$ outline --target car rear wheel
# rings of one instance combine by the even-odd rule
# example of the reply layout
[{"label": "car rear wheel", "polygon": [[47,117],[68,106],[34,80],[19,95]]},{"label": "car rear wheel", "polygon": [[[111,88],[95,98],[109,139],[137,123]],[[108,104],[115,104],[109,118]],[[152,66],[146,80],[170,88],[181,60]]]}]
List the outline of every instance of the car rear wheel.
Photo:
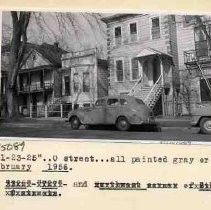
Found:
[{"label": "car rear wheel", "polygon": [[211,134],[211,118],[202,118],[202,121],[201,119],[200,124],[201,132],[207,134]]},{"label": "car rear wheel", "polygon": [[126,131],[129,130],[130,126],[130,125],[126,117],[119,117],[116,122],[116,126],[118,130],[122,131]]},{"label": "car rear wheel", "polygon": [[79,119],[77,119],[79,118],[75,116],[70,119],[71,128],[75,130],[79,129],[79,128],[81,124]]}]

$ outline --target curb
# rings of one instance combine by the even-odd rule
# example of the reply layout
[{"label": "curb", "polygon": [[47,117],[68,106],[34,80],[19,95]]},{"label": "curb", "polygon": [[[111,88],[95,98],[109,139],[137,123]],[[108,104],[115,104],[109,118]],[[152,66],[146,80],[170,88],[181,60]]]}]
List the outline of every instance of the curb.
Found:
[{"label": "curb", "polygon": [[161,131],[177,131],[190,132],[191,131],[193,133],[198,133],[200,129],[201,128],[195,127],[160,127]]}]

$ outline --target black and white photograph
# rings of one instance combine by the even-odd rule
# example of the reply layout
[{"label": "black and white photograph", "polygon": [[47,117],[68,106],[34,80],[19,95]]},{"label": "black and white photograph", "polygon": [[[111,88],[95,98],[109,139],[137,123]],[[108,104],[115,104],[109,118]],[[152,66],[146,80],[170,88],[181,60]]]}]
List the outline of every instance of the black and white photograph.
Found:
[{"label": "black and white photograph", "polygon": [[149,13],[145,12],[135,13],[125,13],[120,10],[115,13],[82,11],[78,12],[20,11],[2,11],[1,50],[0,95],[0,136],[7,137],[30,137],[47,138],[133,140],[152,140],[199,141],[206,142],[210,141],[211,127],[211,15],[187,14]]}]

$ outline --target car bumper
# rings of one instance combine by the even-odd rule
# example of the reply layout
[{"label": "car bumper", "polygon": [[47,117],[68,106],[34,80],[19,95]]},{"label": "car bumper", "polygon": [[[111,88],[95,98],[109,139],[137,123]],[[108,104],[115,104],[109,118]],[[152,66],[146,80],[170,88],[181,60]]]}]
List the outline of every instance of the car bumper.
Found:
[{"label": "car bumper", "polygon": [[193,128],[194,127],[198,126],[200,118],[200,116],[196,115],[192,116],[191,119],[190,124]]},{"label": "car bumper", "polygon": [[155,119],[154,117],[150,116],[150,117],[143,119],[138,117],[134,118],[134,117],[129,120],[130,122],[130,124],[137,125],[144,124],[148,124],[152,125],[156,124]]}]

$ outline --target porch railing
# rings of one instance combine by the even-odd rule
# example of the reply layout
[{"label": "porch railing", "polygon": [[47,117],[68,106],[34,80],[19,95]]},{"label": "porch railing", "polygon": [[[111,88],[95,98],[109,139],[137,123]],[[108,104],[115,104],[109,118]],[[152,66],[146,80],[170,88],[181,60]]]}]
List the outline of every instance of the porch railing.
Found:
[{"label": "porch railing", "polygon": [[54,84],[51,82],[44,82],[43,84],[39,83],[29,85],[23,86],[19,88],[19,92],[30,92],[28,91],[33,92],[45,90],[49,90],[53,88]]},{"label": "porch railing", "polygon": [[145,100],[145,101],[147,104],[149,99],[151,95],[152,94],[153,94],[155,90],[156,90],[158,86],[161,86],[162,82],[162,77],[164,76],[160,75],[156,82],[151,89],[148,95]]},{"label": "porch railing", "polygon": [[185,51],[184,54],[184,63],[186,64],[191,63],[197,61],[204,61],[208,60],[211,61],[211,51],[206,48],[202,49]]},{"label": "porch railing", "polygon": [[142,76],[136,81],[135,85],[131,88],[131,89],[128,94],[129,95],[131,96],[135,94],[137,86],[141,83],[143,79]]},{"label": "porch railing", "polygon": [[67,117],[68,113],[72,110],[72,105],[70,104],[49,104],[47,105],[37,105],[23,106],[19,106],[19,111],[23,116],[32,118],[43,117],[47,118],[50,117],[59,117],[63,118]]}]

